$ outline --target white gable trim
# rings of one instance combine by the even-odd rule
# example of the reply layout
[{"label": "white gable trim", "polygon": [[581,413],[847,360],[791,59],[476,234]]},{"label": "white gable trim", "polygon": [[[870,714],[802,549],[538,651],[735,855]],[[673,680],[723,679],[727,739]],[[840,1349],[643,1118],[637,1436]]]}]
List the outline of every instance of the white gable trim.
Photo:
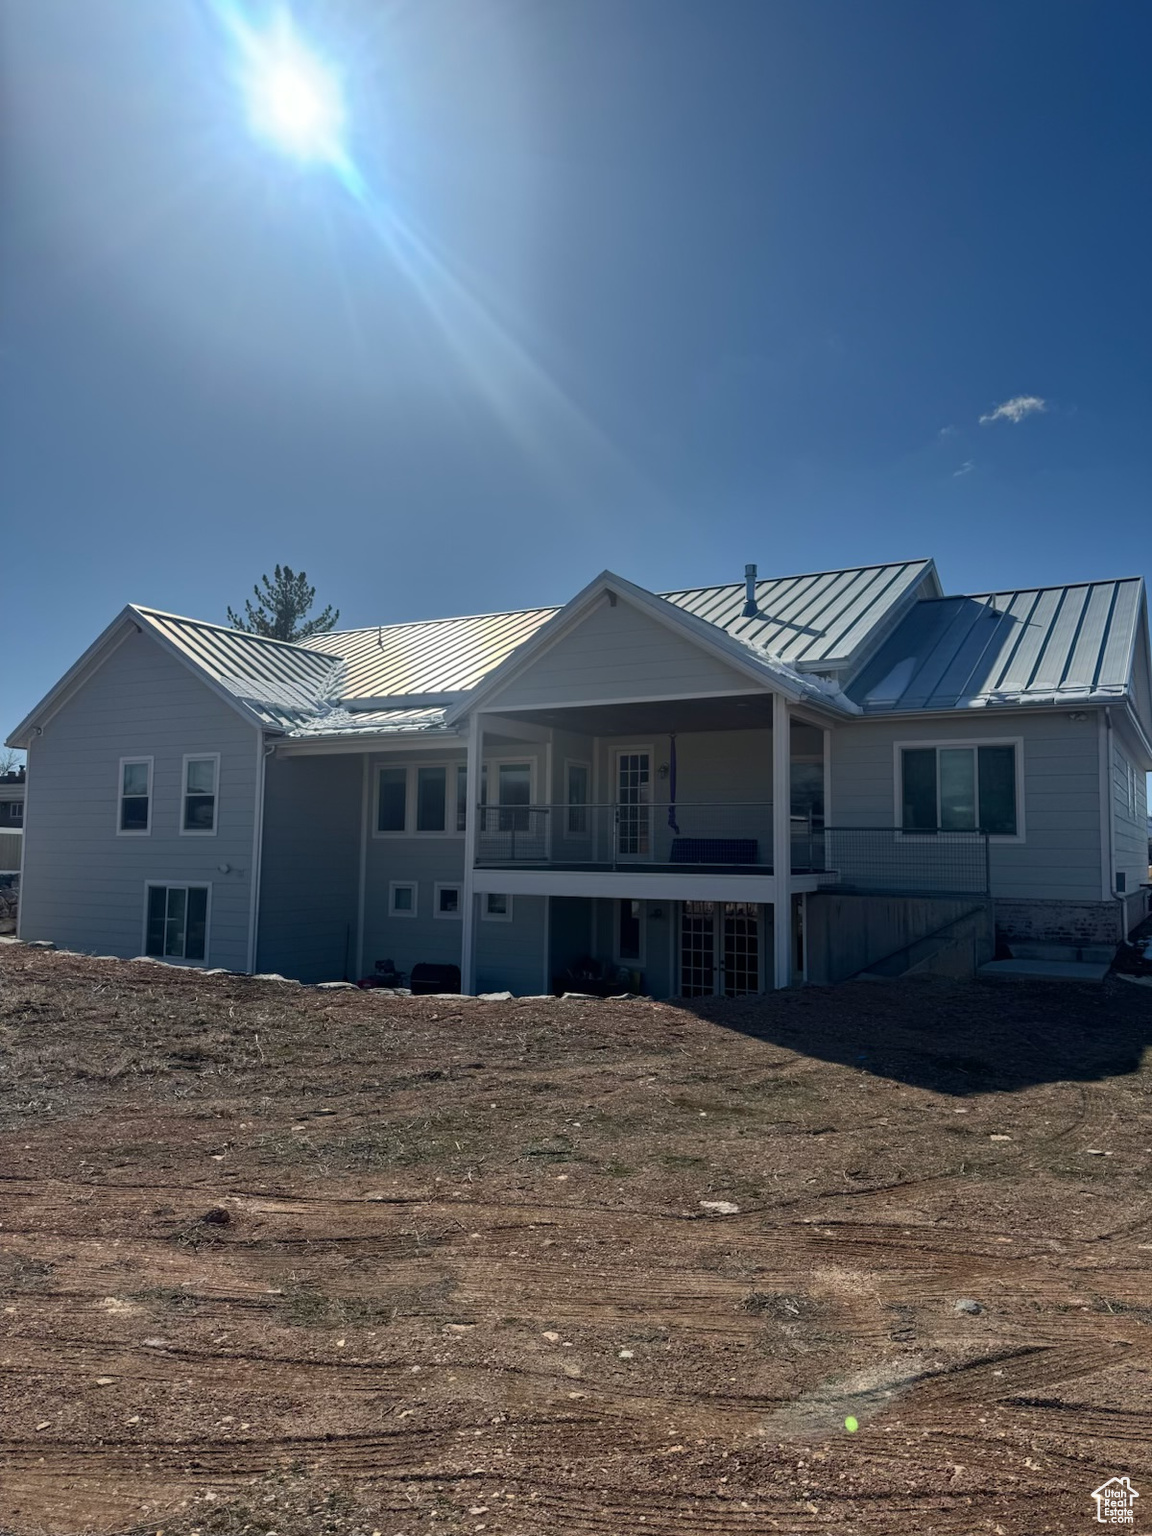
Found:
[{"label": "white gable trim", "polygon": [[791,678],[781,675],[766,658],[762,663],[745,647],[707,623],[609,571],[604,571],[494,669],[468,696],[447,713],[445,723],[449,726],[490,699],[498,707],[498,694],[526,672],[537,659],[577,628],[597,603],[605,597],[625,601],[672,632],[690,639],[702,650],[744,676],[761,689],[783,692],[794,701],[807,697]]},{"label": "white gable trim", "polygon": [[150,620],[147,612],[129,603],[6,739],[9,746],[26,749],[34,735],[39,734],[56,713],[75,695],[133,632],[145,633],[251,725],[262,731],[271,729],[266,721],[220,684],[168,639]]}]

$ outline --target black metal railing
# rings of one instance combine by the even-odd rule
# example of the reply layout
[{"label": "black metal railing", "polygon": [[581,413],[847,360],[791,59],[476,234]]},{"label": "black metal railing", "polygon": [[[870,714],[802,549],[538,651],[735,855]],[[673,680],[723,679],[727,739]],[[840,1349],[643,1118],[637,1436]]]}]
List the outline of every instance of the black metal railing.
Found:
[{"label": "black metal railing", "polygon": [[872,892],[970,894],[990,894],[990,836],[982,831],[942,829],[910,832],[894,827],[830,827],[823,830],[823,869],[841,888]]}]

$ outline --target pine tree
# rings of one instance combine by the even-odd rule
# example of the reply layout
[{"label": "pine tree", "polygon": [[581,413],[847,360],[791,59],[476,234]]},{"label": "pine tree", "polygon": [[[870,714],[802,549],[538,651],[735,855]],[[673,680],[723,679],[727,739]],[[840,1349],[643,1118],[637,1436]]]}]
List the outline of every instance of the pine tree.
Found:
[{"label": "pine tree", "polygon": [[329,605],[315,619],[306,617],[315,599],[315,588],[308,585],[305,572],[296,573],[286,566],[276,565],[272,580],[266,574],[261,577],[262,587],[254,586],[255,606],[251,600],[245,601],[245,614],[242,618],[230,606],[226,612],[229,626],[249,633],[285,641],[299,641],[312,635],[331,631],[339,618],[339,612]]}]

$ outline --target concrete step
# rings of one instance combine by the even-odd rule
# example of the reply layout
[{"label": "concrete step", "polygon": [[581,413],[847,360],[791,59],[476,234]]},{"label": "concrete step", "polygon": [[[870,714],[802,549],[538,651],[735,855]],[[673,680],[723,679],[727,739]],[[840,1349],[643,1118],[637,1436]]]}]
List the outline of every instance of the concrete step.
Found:
[{"label": "concrete step", "polygon": [[1110,967],[1108,963],[1093,962],[1078,960],[1057,960],[1015,958],[986,963],[979,968],[979,975],[1032,978],[1042,978],[1102,982]]},{"label": "concrete step", "polygon": [[1064,962],[1068,961],[1110,965],[1115,954],[1116,945],[1094,944],[1047,943],[1024,941],[1010,941],[1008,945],[1013,959],[1033,961],[1039,960]]}]

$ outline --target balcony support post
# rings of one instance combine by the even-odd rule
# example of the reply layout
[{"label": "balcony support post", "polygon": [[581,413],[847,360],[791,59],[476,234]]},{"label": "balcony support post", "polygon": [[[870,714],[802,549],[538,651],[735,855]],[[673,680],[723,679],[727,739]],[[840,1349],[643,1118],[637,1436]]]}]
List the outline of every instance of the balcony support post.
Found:
[{"label": "balcony support post", "polygon": [[474,873],[478,843],[480,786],[483,736],[480,713],[474,713],[469,717],[466,776],[466,816],[462,904],[461,947],[461,990],[464,995],[474,995],[475,989],[476,898],[474,888]]},{"label": "balcony support post", "polygon": [[786,988],[791,982],[792,926],[791,879],[791,722],[789,701],[783,694],[773,695],[772,766],[773,867],[776,896],[773,918],[774,947],[774,988]]}]

